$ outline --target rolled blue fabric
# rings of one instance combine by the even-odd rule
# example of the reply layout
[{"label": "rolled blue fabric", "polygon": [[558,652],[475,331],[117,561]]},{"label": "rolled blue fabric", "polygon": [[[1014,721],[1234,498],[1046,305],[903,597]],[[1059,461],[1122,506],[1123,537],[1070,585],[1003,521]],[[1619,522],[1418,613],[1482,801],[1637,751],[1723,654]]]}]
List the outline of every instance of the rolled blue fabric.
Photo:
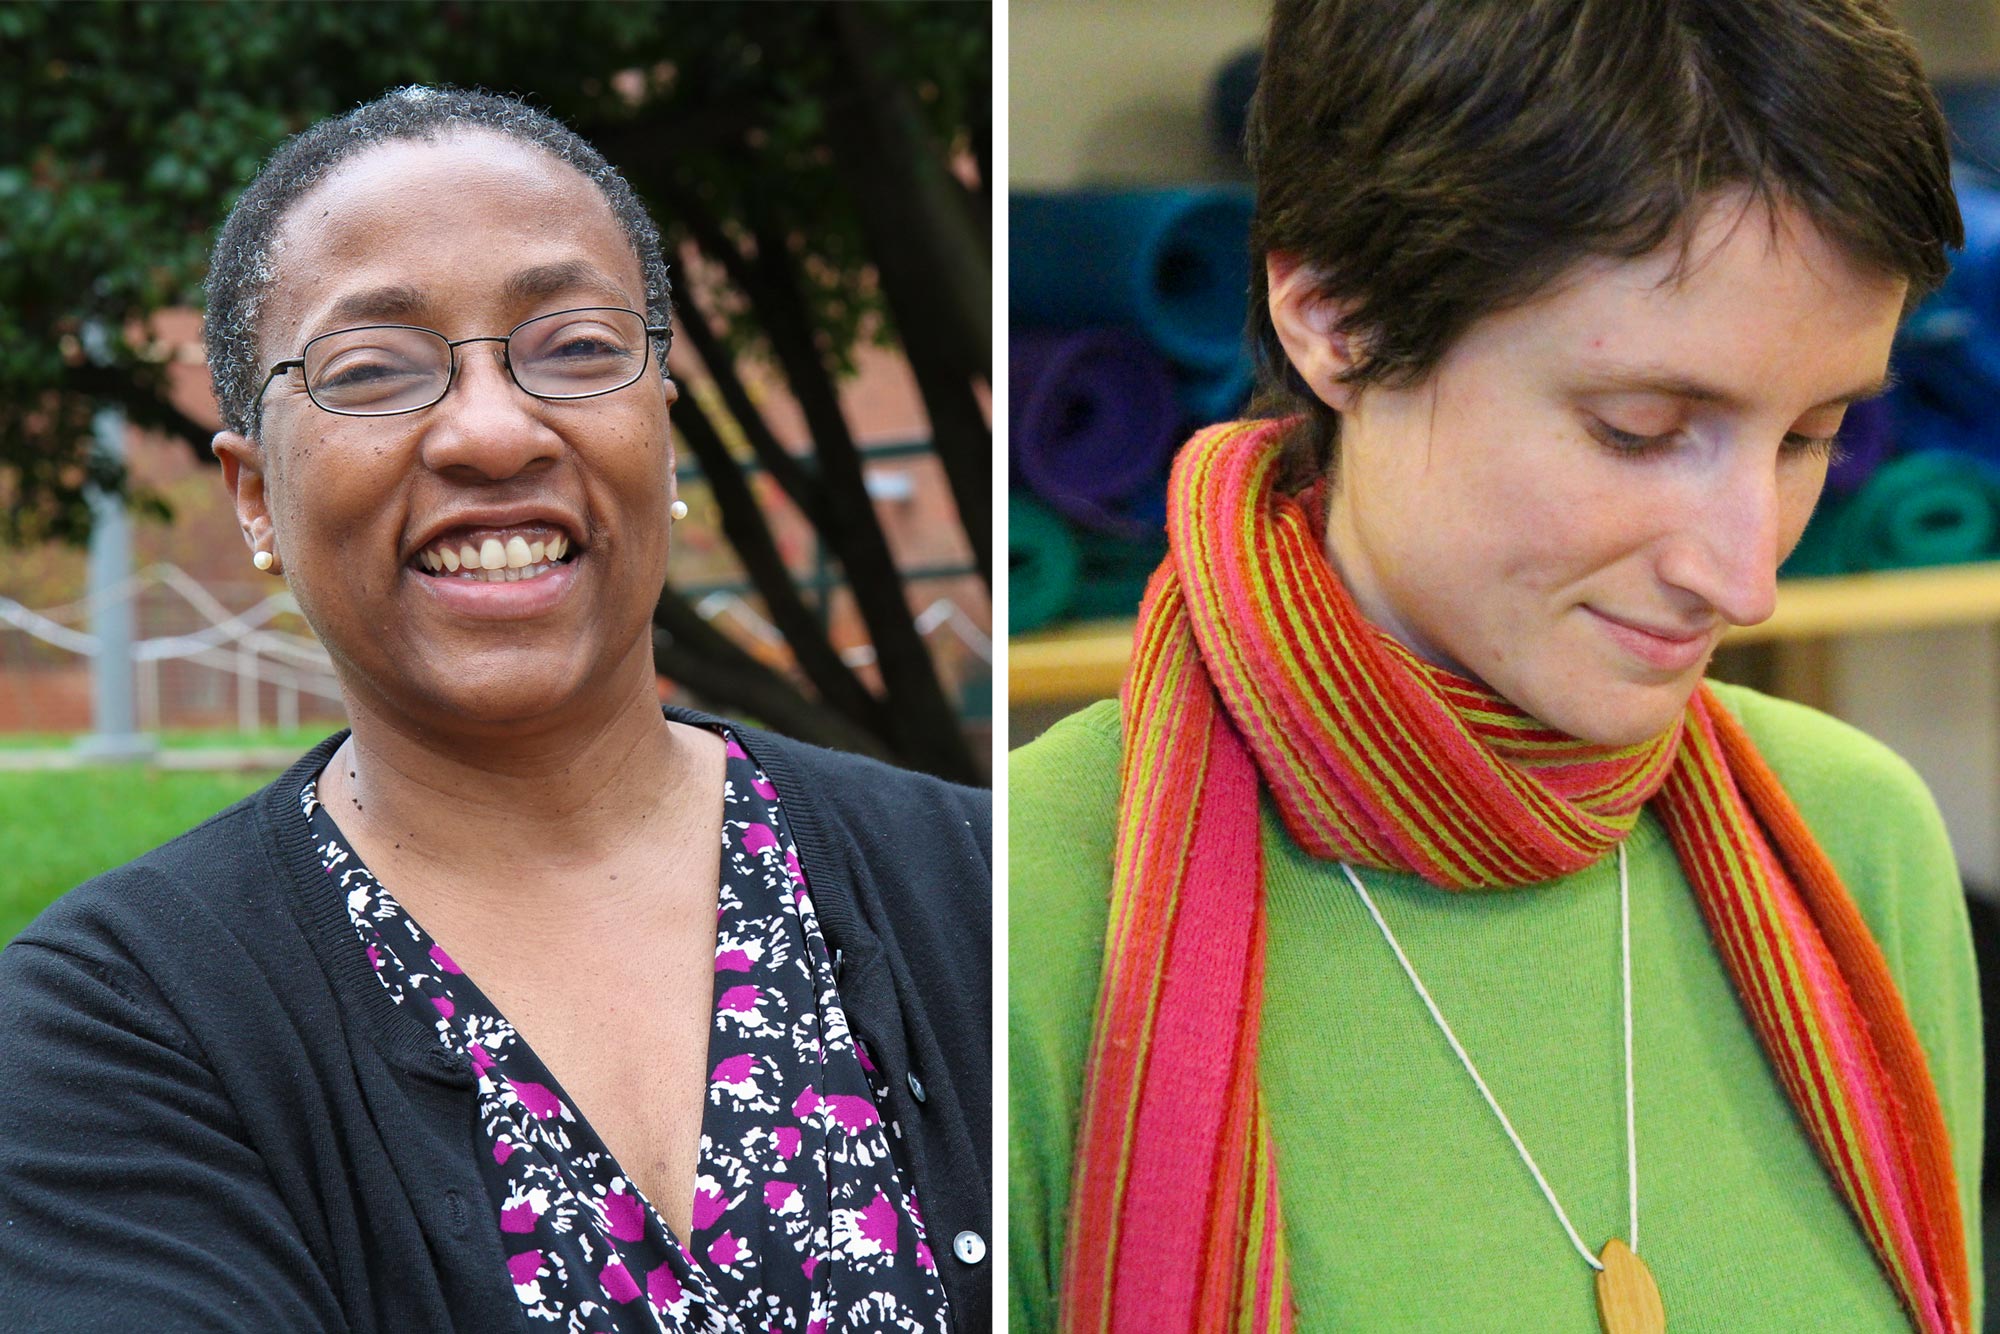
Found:
[{"label": "rolled blue fabric", "polygon": [[1240,417],[1252,390],[1254,378],[1252,364],[1247,356],[1218,370],[1179,370],[1175,377],[1179,403],[1188,425],[1197,427]]},{"label": "rolled blue fabric", "polygon": [[1119,516],[1119,503],[1159,479],[1178,437],[1181,413],[1167,363],[1144,337],[1125,329],[1099,329],[1065,333],[1032,329],[1011,334],[1009,342],[1010,450],[1016,478],[1068,519],[1106,531],[1133,532],[1133,525]]},{"label": "rolled blue fabric", "polygon": [[1249,277],[1248,240],[1252,203],[1248,188],[1222,186],[1065,193],[1018,193],[1010,196],[1010,314],[1022,326],[1066,329],[1117,324],[1141,332],[1171,361],[1195,370],[1221,370],[1242,358]]},{"label": "rolled blue fabric", "polygon": [[1245,157],[1245,136],[1249,109],[1261,72],[1261,48],[1253,45],[1237,53],[1217,68],[1211,80],[1206,117],[1212,140],[1218,149],[1239,162]]},{"label": "rolled blue fabric", "polygon": [[1859,489],[1890,457],[1892,442],[1892,426],[1889,405],[1883,400],[1877,399],[1854,404],[1848,409],[1839,434],[1839,457],[1829,469],[1826,485],[1828,491],[1839,495],[1850,494]]},{"label": "rolled blue fabric", "polygon": [[1952,269],[1945,283],[1912,314],[1897,339],[1894,359],[1903,383],[1895,393],[1899,423],[1906,403],[1918,407],[1914,420],[1927,412],[1957,423],[1983,442],[1979,452],[2000,456],[2000,423],[1995,420],[1993,405],[2000,400],[2000,190],[1975,173],[1962,168],[1954,171],[1953,181],[1965,227],[1966,245],[1952,255]]},{"label": "rolled blue fabric", "polygon": [[1933,403],[1927,395],[1905,386],[1892,395],[1891,402],[1895,439],[1901,452],[1950,451],[2000,462],[2000,436],[1996,436],[1996,424],[1954,414]]},{"label": "rolled blue fabric", "polygon": [[1970,77],[1933,80],[1934,88],[1955,140],[1973,159],[1989,163],[2000,163],[2000,79]]}]

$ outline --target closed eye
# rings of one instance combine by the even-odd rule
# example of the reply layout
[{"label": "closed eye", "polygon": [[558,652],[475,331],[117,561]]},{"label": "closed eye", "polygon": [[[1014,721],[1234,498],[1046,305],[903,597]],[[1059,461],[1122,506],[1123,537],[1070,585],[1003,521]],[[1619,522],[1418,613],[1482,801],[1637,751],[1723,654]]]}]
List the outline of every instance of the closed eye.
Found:
[{"label": "closed eye", "polygon": [[1657,435],[1643,435],[1624,431],[1594,418],[1590,422],[1591,433],[1603,444],[1614,453],[1623,457],[1638,458],[1650,457],[1670,450],[1679,438],[1679,432],[1669,432]]},{"label": "closed eye", "polygon": [[1825,457],[1831,466],[1840,462],[1847,456],[1841,447],[1838,434],[1818,437],[1794,433],[1785,436],[1784,447],[1787,453],[1809,457]]},{"label": "closed eye", "polygon": [[[1592,433],[1608,448],[1620,456],[1637,459],[1655,456],[1670,450],[1678,441],[1680,432],[1669,432],[1657,435],[1643,435],[1621,430],[1601,421],[1593,420],[1591,424]],[[1795,457],[1821,457],[1827,459],[1830,467],[1847,457],[1841,448],[1838,434],[1823,436],[1811,436],[1799,433],[1790,433],[1784,438],[1783,449],[1786,454]]]}]

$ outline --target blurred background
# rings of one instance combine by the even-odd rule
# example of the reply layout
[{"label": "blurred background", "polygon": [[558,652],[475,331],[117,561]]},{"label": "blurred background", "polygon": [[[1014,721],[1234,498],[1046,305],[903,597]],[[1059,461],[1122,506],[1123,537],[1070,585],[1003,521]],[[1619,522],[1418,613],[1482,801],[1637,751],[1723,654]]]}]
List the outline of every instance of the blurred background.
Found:
[{"label": "blurred background", "polygon": [[8,1],[0,12],[0,941],[57,892],[176,833],[255,785],[344,721],[328,663],[280,581],[253,572],[207,445],[218,424],[200,344],[199,291],[213,234],[237,193],[284,136],[408,82],[511,92],[569,122],[628,176],[660,224],[676,284],[674,435],[688,504],[654,622],[661,697],[714,708],[795,735],[969,782],[985,782],[991,749],[991,14],[984,3],[69,4]]},{"label": "blurred background", "polygon": [[[1267,4],[1246,0],[1160,8],[1134,0],[1012,0],[1009,13],[1010,620],[1008,745],[1020,745],[1081,704],[1118,693],[1143,582],[1163,554],[1164,475],[1173,451],[1196,426],[1238,414],[1250,384],[1242,338],[1249,190],[1238,146]],[[1725,642],[1712,673],[1823,708],[1877,736],[1914,763],[1940,801],[1961,863],[1986,987],[1990,1071],[2000,1028],[1991,1000],[2000,971],[2000,351],[2000,0],[1897,0],[1951,119],[1968,240],[1948,285],[1909,320],[1892,359],[1902,384],[1886,400],[1855,408],[1841,437],[1849,459],[1836,469],[1804,542],[1785,570],[1776,617]],[[2000,1096],[1988,1092],[1988,1153],[2000,1144]],[[1989,1276],[2000,1256],[1990,1193],[1986,1253]]]}]

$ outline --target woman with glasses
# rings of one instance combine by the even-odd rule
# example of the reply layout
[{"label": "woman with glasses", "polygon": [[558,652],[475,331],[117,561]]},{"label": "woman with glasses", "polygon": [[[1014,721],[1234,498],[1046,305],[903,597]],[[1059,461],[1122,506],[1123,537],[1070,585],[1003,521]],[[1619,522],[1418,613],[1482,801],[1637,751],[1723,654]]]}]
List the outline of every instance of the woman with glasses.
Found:
[{"label": "woman with glasses", "polygon": [[1177,457],[1168,502],[1169,556],[1146,592],[1123,698],[1065,721],[1011,758],[1010,878],[1016,952],[1010,984],[1010,1282],[1015,1329],[1186,1331],[1972,1331],[1979,1326],[1980,1017],[1964,900],[1936,806],[1912,770],[1876,742],[1807,708],[1703,679],[1720,636],[1773,614],[1777,568],[1806,527],[1849,405],[1881,391],[1899,321],[1963,242],[1941,114],[1881,0],[1277,0],[1247,137],[1256,181],[1251,307],[1268,412],[1199,433]]},{"label": "woman with glasses", "polygon": [[668,433],[669,286],[655,229],[623,179],[567,128],[509,98],[411,87],[308,130],[278,150],[223,225],[208,284],[207,337],[225,428],[214,440],[253,564],[285,579],[336,666],[351,722],[270,786],[167,846],[71,892],[0,954],[0,1290],[8,1329],[427,1330],[972,1330],[986,1326],[988,813],[983,795],[657,703],[650,625],[679,505]]}]

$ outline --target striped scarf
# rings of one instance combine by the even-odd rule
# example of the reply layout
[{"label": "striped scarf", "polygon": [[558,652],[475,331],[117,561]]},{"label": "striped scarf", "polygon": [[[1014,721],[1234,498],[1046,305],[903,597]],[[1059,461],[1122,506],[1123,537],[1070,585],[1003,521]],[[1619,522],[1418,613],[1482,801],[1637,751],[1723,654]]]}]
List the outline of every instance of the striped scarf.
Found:
[{"label": "striped scarf", "polygon": [[1544,728],[1480,685],[1429,666],[1364,621],[1326,560],[1316,517],[1272,485],[1286,422],[1228,423],[1196,435],[1177,459],[1169,492],[1170,555],[1146,592],[1123,698],[1122,790],[1105,958],[1079,1126],[1060,1306],[1063,1331],[1289,1331],[1294,1318],[1270,1127],[1255,1070],[1265,961],[1258,791],[1268,789],[1293,840],[1317,857],[1416,873],[1444,889],[1525,885],[1569,874],[1596,863],[1631,830],[1649,801],[1665,826],[1744,1009],[1819,1155],[1923,1334],[1968,1334],[1971,1293],[1947,1130],[1923,1054],[1882,956],[1834,869],[1745,732],[1703,685],[1668,735],[1624,748],[1588,744]]}]

